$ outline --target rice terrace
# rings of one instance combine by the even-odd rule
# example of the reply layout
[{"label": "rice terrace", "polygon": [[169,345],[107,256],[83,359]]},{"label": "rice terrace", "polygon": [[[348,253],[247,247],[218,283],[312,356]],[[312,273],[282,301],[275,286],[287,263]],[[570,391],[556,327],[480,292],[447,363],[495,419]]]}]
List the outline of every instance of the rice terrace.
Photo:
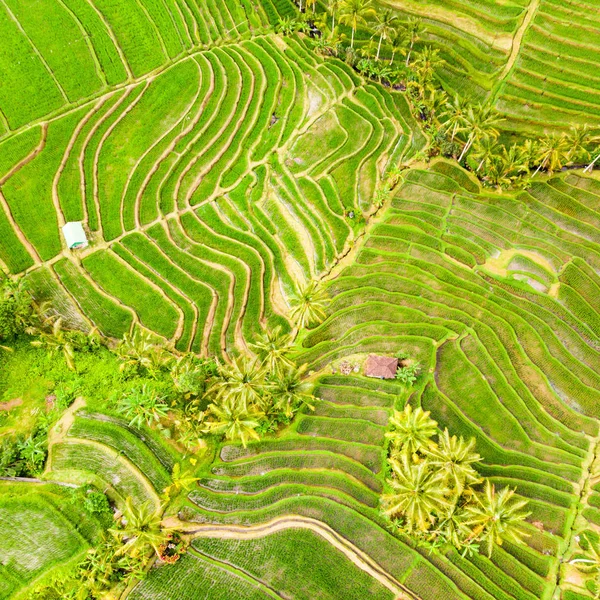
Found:
[{"label": "rice terrace", "polygon": [[583,0],[0,0],[0,600],[365,600],[584,600],[600,595],[600,2]]}]

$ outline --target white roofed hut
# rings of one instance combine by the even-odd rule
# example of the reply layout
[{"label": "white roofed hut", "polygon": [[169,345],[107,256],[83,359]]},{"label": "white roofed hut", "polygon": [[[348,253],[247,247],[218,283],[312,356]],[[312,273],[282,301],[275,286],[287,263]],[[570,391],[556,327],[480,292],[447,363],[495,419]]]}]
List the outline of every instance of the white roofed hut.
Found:
[{"label": "white roofed hut", "polygon": [[73,250],[78,249],[86,248],[89,243],[81,222],[68,222],[63,226],[62,231],[68,248]]}]

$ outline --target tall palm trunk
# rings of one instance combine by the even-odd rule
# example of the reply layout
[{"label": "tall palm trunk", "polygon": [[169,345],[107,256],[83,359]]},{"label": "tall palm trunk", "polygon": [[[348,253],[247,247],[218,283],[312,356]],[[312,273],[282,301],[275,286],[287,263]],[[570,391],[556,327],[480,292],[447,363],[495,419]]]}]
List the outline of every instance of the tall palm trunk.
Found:
[{"label": "tall palm trunk", "polygon": [[380,52],[383,36],[383,32],[380,36],[380,37],[377,51],[376,58],[378,61],[380,56]]},{"label": "tall palm trunk", "polygon": [[333,38],[334,33],[335,29],[335,14],[336,13],[332,12],[332,22],[331,33],[330,37]]},{"label": "tall palm trunk", "polygon": [[411,42],[408,54],[407,53],[406,66],[408,68],[410,63],[410,59],[414,44],[414,42]]},{"label": "tall palm trunk", "polygon": [[473,132],[469,137],[469,138],[465,146],[462,151],[458,160],[459,164],[470,149],[475,140],[475,135]]},{"label": "tall palm trunk", "polygon": [[589,165],[584,169],[584,173],[588,173],[592,171],[595,164],[600,158],[600,152]]},{"label": "tall palm trunk", "polygon": [[351,47],[353,50],[354,43],[355,29],[353,26],[352,31],[351,43]]}]

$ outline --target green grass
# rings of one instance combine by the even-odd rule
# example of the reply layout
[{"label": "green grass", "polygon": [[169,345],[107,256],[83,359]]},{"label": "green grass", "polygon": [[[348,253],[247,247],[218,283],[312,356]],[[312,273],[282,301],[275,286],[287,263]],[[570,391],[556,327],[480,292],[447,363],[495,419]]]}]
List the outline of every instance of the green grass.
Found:
[{"label": "green grass", "polygon": [[0,522],[3,533],[0,540],[0,551],[3,558],[0,567],[0,580],[5,587],[0,587],[0,597],[5,598],[13,597],[24,588],[35,580],[54,570],[59,570],[80,557],[88,546],[88,541],[77,531],[89,517],[81,511],[71,509],[63,491],[52,486],[38,486],[34,488],[20,484],[1,482],[0,489]]},{"label": "green grass", "polygon": [[[379,600],[393,599],[393,594],[378,582],[355,566],[339,551],[334,549],[317,534],[310,531],[292,530],[279,532],[256,540],[241,541],[232,540],[196,539],[192,547],[201,554],[223,562],[232,562],[279,593],[303,600],[348,598],[348,600],[362,598],[366,595]],[[310,577],[306,577],[305,573],[310,573]]]}]

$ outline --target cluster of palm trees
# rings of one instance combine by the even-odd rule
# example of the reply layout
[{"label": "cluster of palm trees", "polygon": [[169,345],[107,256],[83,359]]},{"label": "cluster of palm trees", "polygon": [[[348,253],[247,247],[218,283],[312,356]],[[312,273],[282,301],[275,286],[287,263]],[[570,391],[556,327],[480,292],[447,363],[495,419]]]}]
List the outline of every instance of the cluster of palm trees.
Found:
[{"label": "cluster of palm trees", "polygon": [[501,117],[491,106],[483,104],[475,105],[457,96],[450,100],[444,92],[438,89],[431,92],[431,97],[436,97],[436,103],[440,108],[435,112],[430,110],[426,115],[426,128],[432,135],[433,142],[429,152],[429,157],[440,154],[453,158],[476,174],[483,183],[499,190],[519,185],[529,185],[541,170],[550,175],[566,166],[582,166],[591,160],[591,151],[600,141],[600,137],[586,126],[575,126],[568,132],[547,134],[538,139],[526,139],[521,143],[508,146],[499,142]]},{"label": "cluster of palm trees", "polygon": [[[454,159],[476,174],[483,184],[500,190],[517,186],[526,186],[541,171],[551,174],[567,166],[587,166],[585,171],[590,172],[600,157],[598,146],[600,138],[585,126],[575,127],[569,132],[547,134],[537,139],[527,139],[519,144],[508,145],[499,142],[501,117],[488,103],[475,104],[459,96],[449,96],[443,89],[437,76],[444,63],[437,49],[427,45],[417,50],[416,45],[427,32],[423,22],[415,17],[402,22],[396,13],[389,9],[375,10],[372,0],[325,0],[326,13],[316,13],[317,0],[297,0],[300,11],[299,19],[287,19],[281,22],[280,30],[285,33],[297,30],[321,33],[315,40],[315,49],[324,54],[341,56],[359,72],[365,76],[406,91],[409,101],[431,138],[427,159],[440,154]],[[355,48],[356,33],[358,29],[370,33],[370,40]],[[351,28],[350,45],[339,29],[340,24]],[[397,55],[405,56],[405,60],[400,62],[395,60]]]},{"label": "cluster of palm trees", "polygon": [[579,571],[587,576],[586,586],[587,590],[592,593],[595,600],[600,600],[600,537],[597,532],[586,530],[577,536],[580,551],[569,561],[569,564],[574,565]]},{"label": "cluster of palm trees", "polygon": [[[165,392],[165,385],[160,386],[160,393],[152,386],[147,384],[131,389],[117,399],[116,409],[129,420],[130,425],[139,427],[143,425],[160,429],[170,426],[176,430],[175,440],[189,450],[199,447],[204,434],[222,435],[227,440],[240,440],[244,446],[252,439],[259,439],[261,433],[275,431],[280,423],[289,423],[298,410],[311,404],[310,386],[304,379],[306,366],[297,366],[290,357],[294,335],[282,331],[280,326],[259,334],[250,346],[253,354],[241,354],[221,363],[187,354],[178,356],[143,332],[126,335],[116,350],[124,370],[162,380],[167,372],[173,387]],[[320,318],[322,313],[321,292],[309,285],[300,295],[301,300],[295,307],[298,323],[309,324]]]},{"label": "cluster of palm trees", "polygon": [[480,477],[475,468],[481,457],[475,450],[475,440],[450,435],[447,429],[440,433],[437,422],[430,418],[430,413],[407,404],[403,411],[396,411],[390,421],[391,429],[386,435],[390,441],[388,462],[391,476],[387,481],[388,491],[381,498],[382,511],[405,533],[433,547],[453,546],[464,554],[478,552],[482,547],[490,557],[495,544],[501,545],[504,539],[520,544],[525,533],[521,525],[529,513],[524,511],[527,501],[514,498],[515,490],[508,488],[497,490],[489,481]]},{"label": "cluster of palm trees", "polygon": [[295,413],[305,406],[311,407],[313,399],[311,392],[311,386],[304,378],[306,365],[298,367],[289,357],[293,341],[292,335],[283,333],[280,326],[260,334],[251,346],[255,356],[242,355],[218,366],[218,375],[208,392],[212,400],[207,410],[204,426],[205,433],[222,435],[229,440],[240,440],[245,447],[250,439],[260,439],[260,433],[275,431],[280,423],[289,423]]}]

